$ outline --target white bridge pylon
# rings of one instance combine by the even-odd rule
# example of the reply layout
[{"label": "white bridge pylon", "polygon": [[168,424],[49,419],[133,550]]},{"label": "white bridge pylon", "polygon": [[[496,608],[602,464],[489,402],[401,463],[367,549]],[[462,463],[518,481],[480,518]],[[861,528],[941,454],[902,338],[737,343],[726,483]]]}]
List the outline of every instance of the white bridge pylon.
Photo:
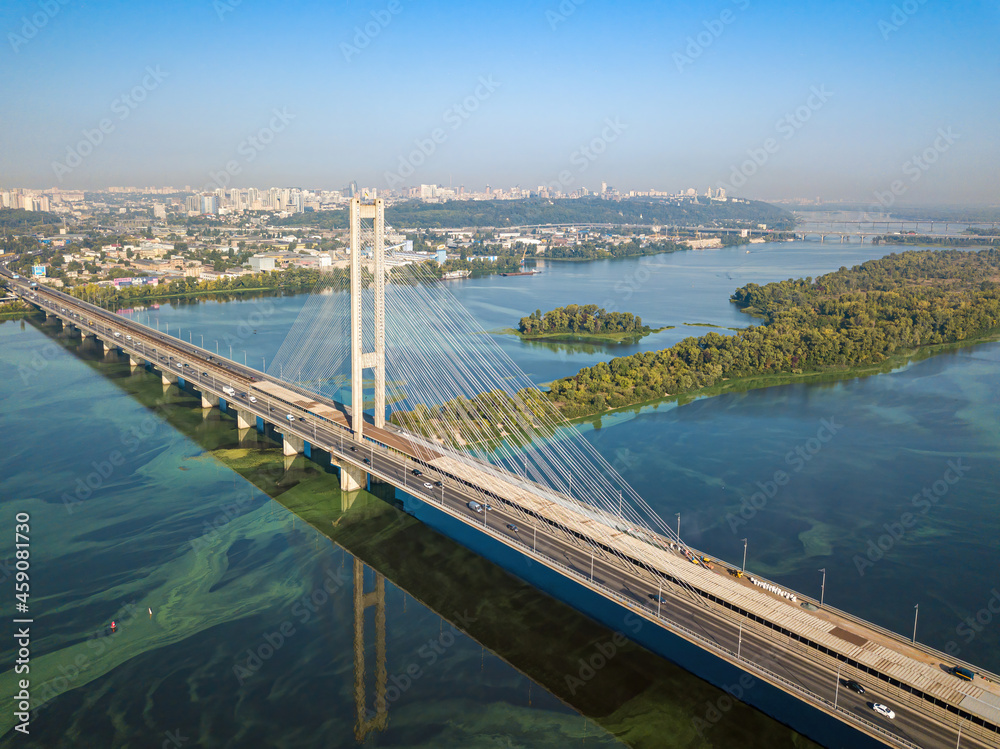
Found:
[{"label": "white bridge pylon", "polygon": [[[379,429],[385,425],[385,293],[386,275],[384,229],[384,202],[380,197],[369,203],[363,203],[358,196],[350,201],[350,292],[351,316],[351,394],[352,398],[351,427],[359,439],[363,436],[364,416],[364,393],[363,376],[365,368],[374,370],[374,425]],[[374,351],[365,353],[363,349],[363,328],[364,310],[361,273],[364,227],[362,221],[372,220],[371,243],[374,295]]]}]

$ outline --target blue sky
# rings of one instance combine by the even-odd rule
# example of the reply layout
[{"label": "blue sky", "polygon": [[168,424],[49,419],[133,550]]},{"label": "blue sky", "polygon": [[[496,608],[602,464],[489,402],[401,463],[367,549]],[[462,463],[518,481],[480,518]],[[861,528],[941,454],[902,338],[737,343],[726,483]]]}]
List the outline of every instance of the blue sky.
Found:
[{"label": "blue sky", "polygon": [[561,184],[597,188],[603,180],[623,190],[732,186],[731,193],[765,199],[801,197],[868,201],[895,188],[898,203],[997,203],[1000,118],[1000,6],[995,2],[771,2],[722,0],[700,3],[553,1],[478,4],[404,0],[265,3],[258,0],[181,0],[167,4],[82,0],[7,1],[0,12],[0,102],[0,186],[91,188],[129,184],[203,185],[228,180],[232,185],[337,188],[354,179],[365,185],[437,183],[459,186]]}]

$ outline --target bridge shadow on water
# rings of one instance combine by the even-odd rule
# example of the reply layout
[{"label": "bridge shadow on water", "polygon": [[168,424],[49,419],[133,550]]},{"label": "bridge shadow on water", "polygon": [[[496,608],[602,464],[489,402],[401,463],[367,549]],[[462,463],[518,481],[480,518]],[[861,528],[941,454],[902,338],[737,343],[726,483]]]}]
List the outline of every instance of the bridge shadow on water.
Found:
[{"label": "bridge shadow on water", "polygon": [[[385,626],[383,580],[387,580],[541,687],[631,747],[766,747],[770,749],[817,746],[807,738],[688,672],[611,631],[404,513],[391,486],[374,484],[369,491],[343,493],[328,454],[316,449],[310,457],[285,458],[273,431],[237,430],[235,419],[217,409],[202,409],[199,396],[189,389],[162,386],[159,373],[129,366],[128,358],[113,352],[106,356],[99,346],[34,317],[27,322],[68,350],[230,470],[238,474],[355,558],[355,628],[361,620],[361,631],[355,630],[355,667],[367,675],[356,678],[357,721],[354,740],[367,743],[390,726],[392,705],[385,697]],[[364,642],[374,641],[375,658],[365,665]],[[366,608],[375,608],[374,626],[364,624]],[[413,652],[395,658],[415,658]]]}]

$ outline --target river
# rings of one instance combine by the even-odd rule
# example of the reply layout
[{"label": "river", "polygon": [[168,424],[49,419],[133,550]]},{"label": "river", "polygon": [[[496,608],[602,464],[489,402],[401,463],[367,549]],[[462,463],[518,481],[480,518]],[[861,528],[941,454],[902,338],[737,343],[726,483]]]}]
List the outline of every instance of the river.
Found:
[{"label": "river", "polygon": [[[32,515],[33,689],[55,695],[34,719],[30,739],[7,734],[4,746],[159,746],[183,736],[199,746],[499,746],[804,746],[809,742],[683,671],[626,645],[594,673],[580,666],[611,635],[368,495],[346,509],[333,476],[301,457],[286,464],[275,444],[253,432],[241,442],[233,421],[215,411],[202,413],[195,396],[161,385],[158,377],[36,322],[0,323],[0,391],[7,448],[0,457],[4,510]],[[793,385],[621,412],[584,427],[585,434],[665,518],[680,512],[683,537],[708,552],[740,563],[747,537],[747,568],[817,597],[824,568],[827,602],[908,635],[919,603],[918,640],[1000,670],[1000,621],[996,621],[1000,474],[1000,344],[982,344],[920,361],[878,376],[829,384]],[[676,325],[633,345],[606,347],[527,343],[512,336],[495,336],[507,353],[539,383],[613,356],[658,348],[706,331],[753,324],[727,300],[738,285],[818,274],[888,253],[889,247],[795,242],[592,263],[547,263],[539,276],[452,281],[452,290],[489,331],[511,326],[535,309],[590,302],[639,314],[651,326]],[[204,300],[133,313],[205,346],[258,365],[274,356],[305,296],[218,302]],[[375,605],[364,609],[360,651],[356,647],[354,572],[357,564],[369,592],[384,584],[385,721],[376,708],[381,628]],[[12,537],[0,542],[2,560],[13,558]],[[13,673],[0,675],[4,695],[12,694]]]}]

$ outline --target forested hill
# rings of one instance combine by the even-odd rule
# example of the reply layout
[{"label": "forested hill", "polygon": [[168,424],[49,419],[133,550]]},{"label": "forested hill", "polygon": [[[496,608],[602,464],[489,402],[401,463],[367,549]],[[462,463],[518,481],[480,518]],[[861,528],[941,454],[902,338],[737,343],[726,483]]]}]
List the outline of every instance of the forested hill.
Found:
[{"label": "forested hill", "polygon": [[732,379],[848,368],[883,362],[889,355],[927,345],[975,339],[1000,326],[1000,250],[975,251],[916,251],[890,255],[813,279],[788,280],[760,286],[751,283],[735,291],[731,300],[747,312],[764,317],[765,323],[726,337],[712,332],[698,338],[688,338],[668,349],[623,357],[582,369],[577,375],[554,382],[546,395],[569,417],[588,415],[614,408],[702,389]]},{"label": "forested hill", "polygon": [[[609,224],[705,226],[717,225],[726,226],[766,224],[775,229],[792,229],[795,221],[789,212],[767,203],[757,201],[723,202],[713,201],[697,204],[685,200],[679,204],[636,198],[614,201],[590,197],[574,199],[557,199],[491,200],[487,201],[455,200],[438,203],[409,201],[386,207],[386,220],[395,228],[440,228],[520,226],[540,224]],[[347,225],[346,210],[298,213],[275,223],[284,226],[318,226],[326,228],[343,228]]]}]

